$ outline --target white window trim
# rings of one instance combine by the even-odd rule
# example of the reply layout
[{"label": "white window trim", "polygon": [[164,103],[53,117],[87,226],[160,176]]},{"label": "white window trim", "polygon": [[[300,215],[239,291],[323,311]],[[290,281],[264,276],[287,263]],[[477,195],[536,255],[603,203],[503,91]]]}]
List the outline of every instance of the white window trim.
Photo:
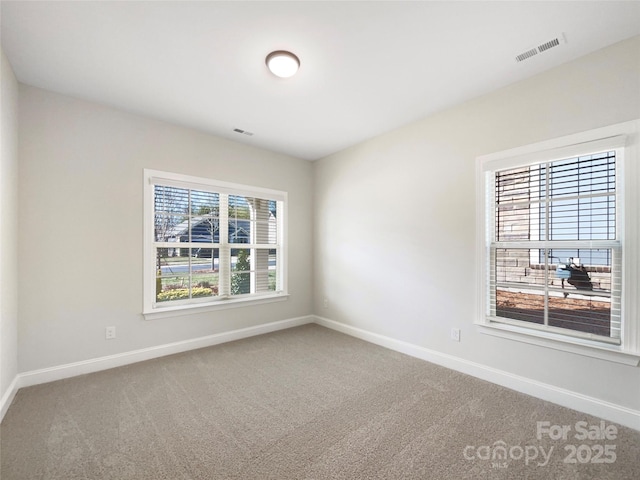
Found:
[{"label": "white window trim", "polygon": [[[287,192],[226,182],[199,177],[147,169],[143,170],[143,210],[144,220],[143,237],[143,304],[142,315],[148,320],[177,316],[284,301],[288,299],[287,238],[288,196]],[[282,221],[278,223],[278,236],[280,247],[279,261],[277,265],[280,289],[272,293],[264,293],[226,298],[218,298],[208,301],[199,301],[183,304],[172,304],[159,306],[155,304],[155,259],[153,218],[154,212],[154,187],[155,183],[189,189],[198,189],[245,196],[260,196],[283,202]]]},{"label": "white window trim", "polygon": [[[477,308],[477,317],[475,323],[481,333],[624,364],[637,366],[640,361],[640,307],[637,293],[640,289],[640,211],[636,206],[640,203],[640,119],[478,157],[476,165],[476,210]],[[491,322],[487,315],[488,261],[489,248],[486,210],[487,206],[485,177],[488,171],[549,161],[614,148],[624,148],[624,161],[622,165],[623,185],[619,193],[623,198],[620,220],[623,257],[622,320],[621,345],[612,345],[503,323]]]}]

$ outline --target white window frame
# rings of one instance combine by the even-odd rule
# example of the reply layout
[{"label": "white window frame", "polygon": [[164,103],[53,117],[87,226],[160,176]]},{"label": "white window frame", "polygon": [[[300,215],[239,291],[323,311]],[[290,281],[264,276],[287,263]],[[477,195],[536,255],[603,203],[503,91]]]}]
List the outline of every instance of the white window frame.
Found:
[{"label": "white window frame", "polygon": [[[143,316],[148,320],[216,310],[283,301],[288,298],[287,279],[287,220],[288,198],[287,192],[226,182],[217,180],[149,169],[144,169],[143,206],[144,210],[143,253]],[[154,223],[154,185],[161,185],[226,194],[270,199],[278,202],[277,237],[277,247],[276,276],[278,284],[275,292],[264,292],[234,296],[219,296],[195,299],[191,301],[167,304],[156,302],[156,263]],[[227,244],[225,248],[251,248],[251,244]]]},{"label": "white window frame", "polygon": [[[629,365],[637,366],[640,361],[640,310],[637,292],[640,288],[640,244],[638,237],[640,230],[640,193],[640,120],[627,122],[504,151],[478,157],[476,165],[476,195],[477,293],[477,317],[475,322],[481,333]],[[581,338],[508,323],[493,321],[489,314],[489,256],[494,212],[492,208],[494,200],[490,197],[492,177],[496,171],[574,157],[605,150],[615,150],[621,154],[617,161],[617,222],[622,253],[622,282],[621,305],[622,327],[620,344],[616,345],[587,338]]]}]

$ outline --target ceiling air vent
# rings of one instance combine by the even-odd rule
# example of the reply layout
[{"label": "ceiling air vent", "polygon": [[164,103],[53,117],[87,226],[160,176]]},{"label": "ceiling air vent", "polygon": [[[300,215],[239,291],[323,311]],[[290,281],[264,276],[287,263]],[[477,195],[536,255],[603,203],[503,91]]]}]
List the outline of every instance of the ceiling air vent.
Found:
[{"label": "ceiling air vent", "polygon": [[566,42],[563,34],[559,34],[554,38],[539,44],[537,47],[531,48],[515,57],[516,61],[521,62],[530,58],[540,53],[540,54],[545,52]]},{"label": "ceiling air vent", "polygon": [[237,133],[242,134],[249,136],[253,136],[255,134],[252,132],[246,131],[238,128],[234,128],[233,131]]},{"label": "ceiling air vent", "polygon": [[554,39],[549,41],[542,44],[537,47],[538,51],[541,53],[549,49],[560,45],[560,42],[558,38],[554,38]]},{"label": "ceiling air vent", "polygon": [[531,49],[527,51],[516,56],[516,60],[519,62],[523,61],[533,56],[537,55],[538,52],[537,49]]}]

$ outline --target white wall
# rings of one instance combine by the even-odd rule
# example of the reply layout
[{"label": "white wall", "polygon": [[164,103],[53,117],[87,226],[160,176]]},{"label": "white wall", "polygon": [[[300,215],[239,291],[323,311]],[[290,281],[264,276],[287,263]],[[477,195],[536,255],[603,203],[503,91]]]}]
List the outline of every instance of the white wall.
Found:
[{"label": "white wall", "polygon": [[[202,133],[26,86],[20,84],[19,113],[20,141],[19,210],[20,214],[19,281],[20,296],[19,353],[19,372],[26,372],[204,336],[310,314],[312,309],[311,213],[312,165],[308,162],[250,147]],[[143,168],[149,168],[287,191],[289,195],[289,299],[283,302],[154,320],[144,320],[142,316]],[[116,340],[105,340],[105,326],[117,326]]]},{"label": "white wall", "polygon": [[[640,368],[613,363],[480,334],[473,323],[480,313],[476,311],[475,256],[475,160],[478,156],[612,124],[640,118],[640,37],[636,37],[519,83],[376,138],[314,163],[315,313],[321,317],[530,379],[585,395],[626,408],[640,410]],[[461,327],[462,342],[450,341],[450,328]]]},{"label": "white wall", "polygon": [[0,411],[11,393],[10,387],[17,373],[18,288],[17,284],[18,270],[17,254],[18,248],[17,237],[18,215],[17,187],[18,169],[18,85],[12,69],[3,51],[0,50],[1,55],[0,88],[0,143],[1,147],[0,154]]}]

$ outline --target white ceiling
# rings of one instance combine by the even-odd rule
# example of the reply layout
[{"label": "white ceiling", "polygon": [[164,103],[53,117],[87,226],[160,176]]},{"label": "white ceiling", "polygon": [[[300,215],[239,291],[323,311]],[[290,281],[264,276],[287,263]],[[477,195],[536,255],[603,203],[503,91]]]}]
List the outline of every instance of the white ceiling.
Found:
[{"label": "white ceiling", "polygon": [[[536,74],[629,37],[640,34],[640,1],[469,2],[401,1],[196,2],[192,1],[143,2],[2,2],[2,46],[20,82],[191,127],[241,142],[311,160],[320,158],[443,109]],[[264,59],[269,52],[279,49],[291,50],[302,60],[298,75],[289,79],[278,79],[266,70]],[[567,43],[518,64],[514,56],[563,33]],[[254,133],[253,137],[233,132],[234,127]]]}]

